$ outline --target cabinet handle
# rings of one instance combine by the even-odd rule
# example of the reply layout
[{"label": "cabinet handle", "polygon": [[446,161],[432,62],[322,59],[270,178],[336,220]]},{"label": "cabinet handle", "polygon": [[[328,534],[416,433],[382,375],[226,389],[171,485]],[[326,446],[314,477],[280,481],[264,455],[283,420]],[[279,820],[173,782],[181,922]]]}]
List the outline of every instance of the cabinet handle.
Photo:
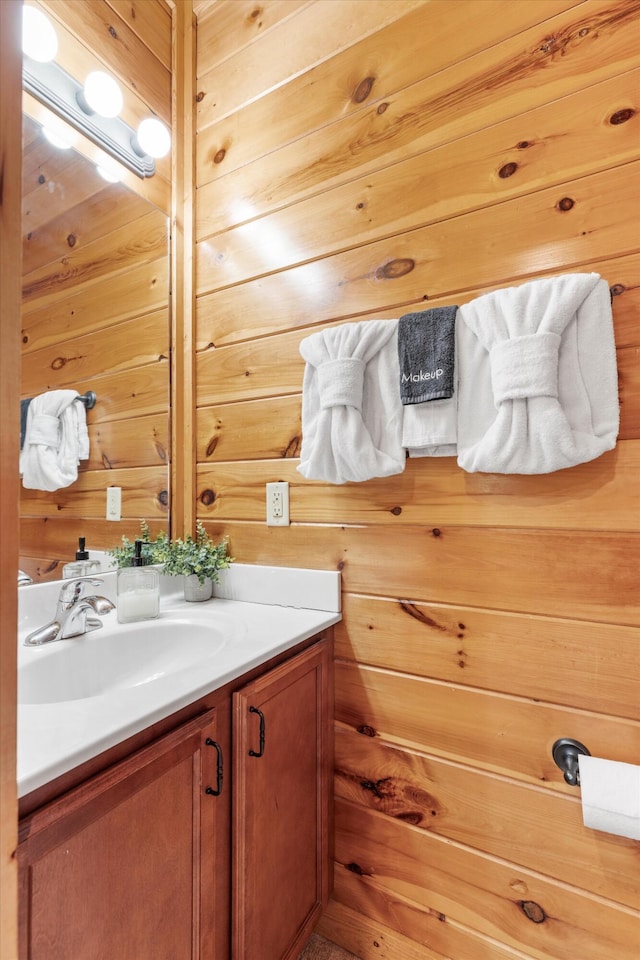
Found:
[{"label": "cabinet handle", "polygon": [[218,796],[221,794],[223,779],[223,759],[222,750],[219,744],[208,736],[205,741],[205,745],[215,747],[217,752],[217,786],[215,789],[208,785],[205,790],[205,794],[214,796]]},{"label": "cabinet handle", "polygon": [[249,756],[257,758],[262,757],[264,753],[265,737],[265,721],[264,714],[257,708],[251,705],[248,712],[258,714],[260,718],[260,731],[259,735],[260,739],[260,743],[259,752],[256,752],[252,749],[249,750]]}]

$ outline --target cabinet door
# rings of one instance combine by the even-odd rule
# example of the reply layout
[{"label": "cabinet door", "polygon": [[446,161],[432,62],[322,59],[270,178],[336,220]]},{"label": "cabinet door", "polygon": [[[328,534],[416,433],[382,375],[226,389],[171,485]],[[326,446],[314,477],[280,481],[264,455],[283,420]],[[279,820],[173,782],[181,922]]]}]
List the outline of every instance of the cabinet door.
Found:
[{"label": "cabinet door", "polygon": [[221,725],[228,731],[228,701],[226,711],[210,710],[26,818],[21,824],[20,857],[20,960],[206,960],[221,960],[229,955],[228,857],[221,846],[228,843],[224,792],[220,792],[218,739]]},{"label": "cabinet door", "polygon": [[297,956],[329,897],[329,846],[330,790],[333,764],[332,741],[331,644],[324,639],[234,694],[233,757],[234,761],[232,886],[233,908],[233,960],[283,960]]}]

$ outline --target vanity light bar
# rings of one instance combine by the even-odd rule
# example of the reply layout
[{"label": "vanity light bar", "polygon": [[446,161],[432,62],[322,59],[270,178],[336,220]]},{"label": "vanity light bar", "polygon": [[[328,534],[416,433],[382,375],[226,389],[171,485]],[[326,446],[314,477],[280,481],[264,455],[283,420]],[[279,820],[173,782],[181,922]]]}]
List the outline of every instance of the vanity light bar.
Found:
[{"label": "vanity light bar", "polygon": [[25,55],[23,65],[23,88],[37,100],[83,134],[96,145],[104,150],[125,167],[143,180],[155,174],[155,160],[140,150],[135,133],[122,119],[102,117],[96,113],[87,113],[80,105],[84,100],[82,86],[55,62],[38,62]]}]

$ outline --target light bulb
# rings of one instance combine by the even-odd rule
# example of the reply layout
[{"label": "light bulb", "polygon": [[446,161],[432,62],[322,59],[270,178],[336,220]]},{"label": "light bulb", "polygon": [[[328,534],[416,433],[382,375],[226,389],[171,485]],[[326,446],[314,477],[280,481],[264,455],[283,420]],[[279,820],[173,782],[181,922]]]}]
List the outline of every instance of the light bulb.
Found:
[{"label": "light bulb", "polygon": [[163,157],[169,152],[171,145],[171,136],[166,126],[159,120],[155,118],[146,118],[139,124],[137,132],[137,139],[140,146],[143,151],[150,156],[157,159]]},{"label": "light bulb", "polygon": [[116,117],[123,108],[123,96],[119,86],[115,79],[103,71],[94,71],[88,74],[84,86],[84,97],[91,110],[103,117]]},{"label": "light bulb", "polygon": [[71,148],[72,143],[55,130],[49,127],[43,127],[43,134],[49,143],[58,149],[66,150]]},{"label": "light bulb", "polygon": [[108,183],[118,183],[121,178],[120,174],[114,166],[97,165],[96,169],[100,176]]},{"label": "light bulb", "polygon": [[58,42],[55,30],[50,20],[41,10],[31,6],[24,6],[22,24],[22,50],[30,58],[39,62],[48,62],[54,59],[58,48]]}]

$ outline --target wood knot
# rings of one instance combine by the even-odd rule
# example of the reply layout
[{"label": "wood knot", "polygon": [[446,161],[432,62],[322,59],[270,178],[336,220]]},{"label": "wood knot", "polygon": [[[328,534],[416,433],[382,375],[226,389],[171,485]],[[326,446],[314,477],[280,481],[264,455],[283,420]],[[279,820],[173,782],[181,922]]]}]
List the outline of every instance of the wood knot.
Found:
[{"label": "wood knot", "polygon": [[207,488],[202,491],[199,498],[201,503],[206,506],[209,506],[213,504],[215,500],[215,494],[213,490]]},{"label": "wood knot", "polygon": [[67,359],[63,357],[56,357],[51,363],[51,368],[54,370],[59,370],[63,368],[67,363]]},{"label": "wood knot", "polygon": [[410,811],[397,814],[396,819],[409,823],[413,825],[419,825],[423,819],[422,814],[416,811]]},{"label": "wood knot", "polygon": [[357,727],[357,732],[360,734],[372,738],[376,736],[376,730],[369,725],[363,724]]},{"label": "wood knot", "polygon": [[25,344],[29,342],[29,340],[28,335],[24,335],[22,338],[22,342]]},{"label": "wood knot", "polygon": [[300,445],[301,441],[299,436],[292,437],[287,446],[282,453],[282,458],[297,457],[300,449]]},{"label": "wood knot", "polygon": [[624,123],[631,119],[635,115],[636,111],[631,108],[624,108],[613,113],[609,119],[609,123],[612,125],[619,125]]},{"label": "wood knot", "polygon": [[164,507],[167,507],[169,503],[169,495],[167,489],[159,491],[157,499],[159,503]]},{"label": "wood knot", "polygon": [[356,103],[362,103],[369,97],[375,81],[375,77],[368,76],[359,83],[353,93],[352,97],[352,101]]},{"label": "wood knot", "polygon": [[545,38],[538,49],[541,52],[546,54],[554,52],[558,47],[558,39],[554,36],[550,36],[552,37]]},{"label": "wood knot", "polygon": [[112,25],[109,25],[108,30],[108,31],[112,38],[117,39],[118,35],[116,30],[115,29]]},{"label": "wood knot", "polygon": [[72,248],[74,247],[77,241],[76,236],[71,233],[67,236],[66,241],[69,247]]},{"label": "wood knot", "polygon": [[527,140],[523,140],[523,141],[518,142],[516,146],[517,149],[522,150],[529,148],[532,144],[528,141]]},{"label": "wood knot", "polygon": [[361,867],[355,862],[350,863],[346,864],[346,869],[360,876],[364,875]]},{"label": "wood knot", "polygon": [[432,531],[432,535],[437,538],[441,536],[441,530],[438,528],[433,528]]},{"label": "wood knot", "polygon": [[44,175],[42,174],[40,174],[38,178],[38,183],[42,185],[43,184],[46,182],[46,179]]},{"label": "wood knot", "polygon": [[389,106],[389,102],[384,102],[380,104],[379,104],[376,111],[378,115],[382,115],[387,110]]},{"label": "wood knot", "polygon": [[220,148],[215,154],[213,160],[214,163],[217,164],[221,163],[224,159],[226,155],[226,148]]},{"label": "wood knot", "polygon": [[101,458],[103,465],[105,469],[112,469],[112,464],[107,455],[107,454],[103,452]]},{"label": "wood knot", "polygon": [[209,457],[213,454],[218,444],[219,440],[218,436],[213,436],[210,440],[208,445],[206,449],[206,456]]},{"label": "wood knot", "polygon": [[501,167],[498,173],[499,177],[505,179],[510,177],[516,172],[518,168],[518,164],[514,162],[509,162]]},{"label": "wood knot", "polygon": [[415,265],[415,261],[410,258],[399,258],[392,260],[380,267],[375,272],[375,278],[380,280],[383,279],[395,279],[406,275],[414,269]]},{"label": "wood knot", "polygon": [[571,210],[575,204],[575,202],[572,198],[568,197],[563,197],[558,201],[557,205],[557,209],[564,212]]},{"label": "wood knot", "polygon": [[390,511],[393,515],[398,516],[402,513],[402,508],[398,506],[394,506]]},{"label": "wood knot", "polygon": [[537,924],[543,923],[546,919],[546,914],[542,907],[533,901],[525,900],[519,902],[519,905],[525,915],[528,919]]},{"label": "wood knot", "polygon": [[255,20],[260,16],[262,12],[262,8],[258,7],[255,7],[251,12],[248,19],[251,20]]},{"label": "wood knot", "polygon": [[626,287],[622,284],[617,283],[610,287],[610,293],[612,297],[621,295],[625,291]]},{"label": "wood knot", "polygon": [[338,571],[342,571],[344,569],[345,565],[345,561],[341,561],[343,560],[339,561],[337,565],[337,569]]},{"label": "wood knot", "polygon": [[356,209],[361,210],[365,208],[365,202],[361,201],[360,202],[356,204]]},{"label": "wood knot", "polygon": [[162,444],[156,441],[155,446],[156,452],[159,458],[163,462],[167,462],[167,454],[166,450]]},{"label": "wood knot", "polygon": [[197,103],[203,102],[202,101],[206,95],[204,91],[200,91],[196,94],[195,99]]}]

